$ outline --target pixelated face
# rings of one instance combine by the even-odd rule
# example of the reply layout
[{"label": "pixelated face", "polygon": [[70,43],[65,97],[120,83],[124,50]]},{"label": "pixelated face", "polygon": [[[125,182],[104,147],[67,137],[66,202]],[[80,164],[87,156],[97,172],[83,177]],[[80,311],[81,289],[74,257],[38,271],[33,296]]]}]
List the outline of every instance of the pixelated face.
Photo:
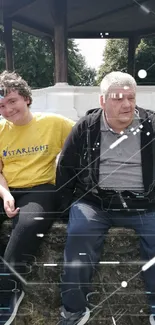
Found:
[{"label": "pixelated face", "polygon": [[136,102],[136,93],[134,88],[130,88],[126,86],[127,87],[113,87],[109,88],[109,90],[104,102],[103,96],[101,100],[101,105],[103,108],[105,112],[108,119],[113,121],[113,125],[116,121],[116,125],[118,122],[123,123],[124,123],[129,125],[132,121],[134,117],[135,108]]},{"label": "pixelated face", "polygon": [[12,91],[9,93],[4,92],[4,95],[2,92],[2,88],[0,91],[0,114],[6,119],[11,122],[15,124],[22,124],[22,122],[25,118],[27,115],[29,111],[29,107],[27,106],[29,103],[29,99],[26,99],[20,95],[19,95],[18,91]]}]

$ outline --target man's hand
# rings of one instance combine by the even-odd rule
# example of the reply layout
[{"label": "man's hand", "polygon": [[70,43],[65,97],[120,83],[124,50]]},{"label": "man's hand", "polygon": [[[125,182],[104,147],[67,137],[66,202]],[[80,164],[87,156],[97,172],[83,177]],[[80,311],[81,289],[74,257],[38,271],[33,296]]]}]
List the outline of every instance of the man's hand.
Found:
[{"label": "man's hand", "polygon": [[7,216],[10,218],[14,217],[18,212],[19,212],[20,208],[16,208],[15,210],[15,201],[13,197],[10,193],[7,193],[3,198],[4,209]]}]

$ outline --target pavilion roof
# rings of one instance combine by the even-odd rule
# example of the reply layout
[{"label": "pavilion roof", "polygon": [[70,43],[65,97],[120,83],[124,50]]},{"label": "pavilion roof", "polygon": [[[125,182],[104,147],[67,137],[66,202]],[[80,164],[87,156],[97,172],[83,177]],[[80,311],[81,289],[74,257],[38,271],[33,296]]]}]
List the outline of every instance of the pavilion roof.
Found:
[{"label": "pavilion roof", "polygon": [[[143,35],[151,34],[155,33],[155,0],[144,0],[146,1],[138,0],[68,0],[67,18],[68,20],[68,38],[97,38],[104,37],[108,38],[123,37],[127,37],[134,34]],[[53,35],[53,28],[54,24],[50,2],[53,0],[0,0],[0,22],[2,25],[4,15],[13,19],[13,27],[22,31],[24,31],[37,36],[42,36]]]}]

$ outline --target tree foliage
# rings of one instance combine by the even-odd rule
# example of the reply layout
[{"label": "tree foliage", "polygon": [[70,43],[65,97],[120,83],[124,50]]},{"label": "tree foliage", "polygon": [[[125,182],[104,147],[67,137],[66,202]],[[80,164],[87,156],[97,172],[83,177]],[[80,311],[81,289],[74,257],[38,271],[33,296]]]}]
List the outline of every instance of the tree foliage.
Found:
[{"label": "tree foliage", "polygon": [[[135,77],[138,84],[155,84],[155,37],[151,38],[142,38],[136,50],[135,61]],[[104,76],[108,73],[112,71],[122,71],[127,72],[128,52],[128,39],[111,39],[107,41],[107,43],[103,55],[103,62],[100,67],[97,76],[97,84],[99,84]],[[147,70],[147,77],[144,79],[140,79],[138,76],[138,71],[142,69]]]},{"label": "tree foliage", "polygon": [[[137,49],[136,54],[136,79],[139,84],[148,84],[154,85],[155,83],[155,37],[151,38],[148,38],[142,39]],[[147,71],[147,77],[144,79],[142,79],[138,78],[138,71],[141,69],[143,69]]]},{"label": "tree foliage", "polygon": [[86,66],[85,58],[80,54],[78,47],[75,43],[74,41],[70,40],[68,42],[68,80],[69,84],[83,86],[90,86],[94,84],[95,80],[96,73],[95,69]]},{"label": "tree foliage", "polygon": [[[13,30],[14,61],[15,71],[22,75],[24,79],[26,79],[32,88],[41,88],[49,86],[54,84],[54,59],[52,51],[52,46],[46,41],[25,33],[19,31]],[[79,85],[93,85],[95,81],[95,77],[96,73],[95,69],[87,67],[84,57],[81,55],[77,46],[73,40],[68,40],[68,80],[69,84],[78,86]],[[3,71],[5,68],[5,51],[4,44],[0,42],[0,71]]]}]

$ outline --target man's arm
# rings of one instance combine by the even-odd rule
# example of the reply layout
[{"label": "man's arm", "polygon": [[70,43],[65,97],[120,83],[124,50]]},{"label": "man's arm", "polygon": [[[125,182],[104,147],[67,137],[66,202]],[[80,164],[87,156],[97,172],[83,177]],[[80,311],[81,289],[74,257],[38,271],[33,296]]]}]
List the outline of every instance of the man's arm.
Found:
[{"label": "man's arm", "polygon": [[73,194],[76,186],[76,175],[78,166],[79,156],[78,150],[79,144],[78,122],[73,128],[66,140],[58,161],[56,173],[56,180],[57,196],[56,194],[58,210],[63,214],[67,213],[73,198]]},{"label": "man's arm", "polygon": [[16,208],[15,210],[15,201],[12,195],[11,194],[6,181],[3,175],[2,174],[2,162],[0,158],[0,196],[3,200],[4,205],[4,209],[8,217],[11,218],[15,216],[19,211],[19,208]]},{"label": "man's arm", "polygon": [[3,200],[5,196],[9,194],[11,194],[6,181],[3,175],[2,174],[2,162],[0,158],[0,196]]},{"label": "man's arm", "polygon": [[68,136],[72,130],[73,126],[76,124],[73,120],[63,117],[62,123],[62,127],[61,142],[61,147],[63,148],[65,141]]},{"label": "man's arm", "polygon": [[146,110],[146,111],[148,114],[148,116],[152,123],[153,133],[155,133],[155,112],[154,111]]}]

